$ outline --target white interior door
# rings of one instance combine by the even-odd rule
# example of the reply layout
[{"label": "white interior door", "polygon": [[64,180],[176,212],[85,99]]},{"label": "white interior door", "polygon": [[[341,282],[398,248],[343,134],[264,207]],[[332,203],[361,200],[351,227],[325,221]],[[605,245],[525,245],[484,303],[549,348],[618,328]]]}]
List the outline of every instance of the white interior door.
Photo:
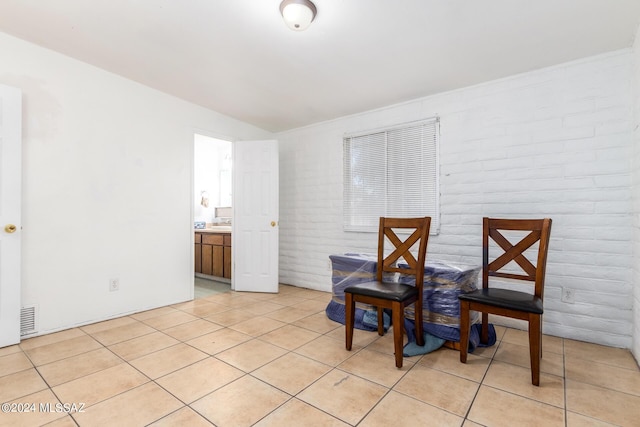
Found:
[{"label": "white interior door", "polygon": [[274,139],[264,141],[237,141],[233,143],[233,205],[232,258],[233,262],[232,273],[232,288],[237,291],[264,292],[278,293],[278,211],[279,207],[278,154],[278,143]]},{"label": "white interior door", "polygon": [[21,285],[20,278],[21,260],[20,256],[21,246],[21,223],[20,219],[21,193],[21,90],[0,84],[0,264],[0,348],[20,342],[20,301]]}]

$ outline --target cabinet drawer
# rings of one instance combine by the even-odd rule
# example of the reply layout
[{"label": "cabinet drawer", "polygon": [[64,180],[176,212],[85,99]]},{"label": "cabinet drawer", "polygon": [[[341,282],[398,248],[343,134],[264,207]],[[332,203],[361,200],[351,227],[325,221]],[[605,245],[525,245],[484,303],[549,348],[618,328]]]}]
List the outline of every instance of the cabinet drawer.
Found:
[{"label": "cabinet drawer", "polygon": [[194,239],[196,244],[202,243],[201,242],[202,234],[200,233],[195,233],[195,239]]},{"label": "cabinet drawer", "polygon": [[223,235],[213,234],[204,234],[206,235],[202,235],[202,244],[205,244],[218,245],[222,246],[224,243]]},{"label": "cabinet drawer", "polygon": [[231,235],[224,235],[224,246],[231,246]]}]

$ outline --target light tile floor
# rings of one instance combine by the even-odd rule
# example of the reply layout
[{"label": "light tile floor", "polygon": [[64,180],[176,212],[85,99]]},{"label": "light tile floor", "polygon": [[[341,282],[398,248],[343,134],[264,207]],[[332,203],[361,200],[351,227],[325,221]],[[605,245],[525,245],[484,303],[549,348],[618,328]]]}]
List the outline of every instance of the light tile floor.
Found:
[{"label": "light tile floor", "polygon": [[199,277],[194,277],[194,298],[201,298],[217,293],[225,292],[230,291],[231,287],[228,283],[211,280]]},{"label": "light tile floor", "polygon": [[[17,345],[0,349],[0,401],[32,412],[0,413],[0,426],[253,426],[496,426],[640,426],[640,370],[629,351],[548,336],[543,339],[544,354],[540,387],[531,386],[526,332],[498,327],[498,344],[471,354],[467,364],[459,363],[458,352],[443,348],[425,356],[405,358],[402,370],[394,367],[392,332],[381,338],[375,333],[356,330],[352,352],[344,350],[344,327],[328,319],[324,313],[330,294],[288,286],[281,286],[280,294],[219,293],[187,302],[30,339]],[[82,408],[82,412],[56,412],[56,404],[66,404],[69,410]]]}]

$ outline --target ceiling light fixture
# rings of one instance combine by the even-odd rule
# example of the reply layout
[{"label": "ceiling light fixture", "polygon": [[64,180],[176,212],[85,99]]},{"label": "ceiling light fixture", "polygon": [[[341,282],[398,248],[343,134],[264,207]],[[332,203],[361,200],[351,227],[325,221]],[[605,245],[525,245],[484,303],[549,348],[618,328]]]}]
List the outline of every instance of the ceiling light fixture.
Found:
[{"label": "ceiling light fixture", "polygon": [[280,6],[280,11],[287,26],[294,31],[302,31],[309,27],[311,23],[314,19],[317,13],[316,6],[309,0],[283,0]]}]

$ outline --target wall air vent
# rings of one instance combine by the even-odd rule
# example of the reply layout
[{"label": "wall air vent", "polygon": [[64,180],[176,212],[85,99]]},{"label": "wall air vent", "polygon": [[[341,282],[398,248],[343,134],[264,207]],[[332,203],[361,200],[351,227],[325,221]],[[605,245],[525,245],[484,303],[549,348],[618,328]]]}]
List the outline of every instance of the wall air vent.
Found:
[{"label": "wall air vent", "polygon": [[21,307],[20,324],[20,335],[23,336],[31,334],[36,332],[36,306]]}]

